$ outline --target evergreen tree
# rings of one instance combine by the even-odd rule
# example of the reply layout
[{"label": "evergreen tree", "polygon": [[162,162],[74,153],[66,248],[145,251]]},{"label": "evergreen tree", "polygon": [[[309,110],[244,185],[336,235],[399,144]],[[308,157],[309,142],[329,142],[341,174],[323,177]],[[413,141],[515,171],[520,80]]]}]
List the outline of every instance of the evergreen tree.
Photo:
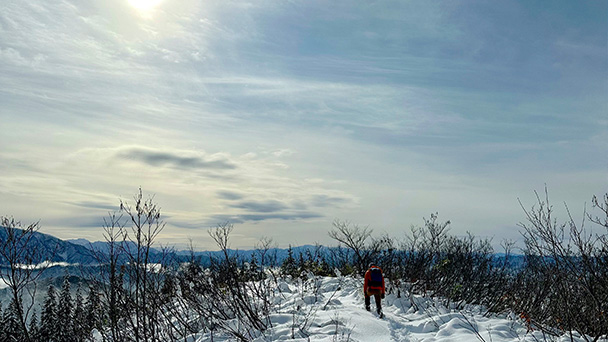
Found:
[{"label": "evergreen tree", "polygon": [[0,304],[0,341],[4,341],[8,339],[5,336],[5,324],[4,317],[3,313],[4,313],[1,303]]},{"label": "evergreen tree", "polygon": [[296,278],[297,276],[297,267],[295,259],[293,256],[293,251],[291,245],[290,245],[288,249],[288,256],[283,262],[281,266],[281,273],[284,275],[289,275],[293,277],[291,278]]},{"label": "evergreen tree", "polygon": [[58,333],[58,342],[69,342],[73,340],[73,335],[72,337],[74,319],[73,314],[73,305],[70,290],[71,286],[70,285],[69,277],[66,276],[63,284],[61,292],[58,299],[57,312],[57,322],[59,326]]},{"label": "evergreen tree", "polygon": [[298,269],[297,274],[305,279],[306,279],[307,269],[307,265],[302,252],[300,250],[299,254],[297,268]]},{"label": "evergreen tree", "polygon": [[96,289],[90,286],[85,309],[85,317],[86,337],[89,338],[93,329],[101,330],[104,318],[103,314],[102,305],[99,295],[99,293]]},{"label": "evergreen tree", "polygon": [[82,298],[80,284],[77,289],[76,294],[74,301],[74,306],[72,326],[73,332],[73,339],[77,341],[84,341],[87,335],[90,330],[87,326],[86,321],[86,313],[84,305],[83,296]]},{"label": "evergreen tree", "polygon": [[319,271],[319,275],[324,276],[328,276],[332,275],[332,270],[329,264],[325,258],[323,257],[318,257],[320,258]]},{"label": "evergreen tree", "polygon": [[161,289],[162,303],[166,303],[168,302],[175,297],[177,292],[176,285],[173,274],[166,274],[163,280],[163,284]]},{"label": "evergreen tree", "polygon": [[306,251],[306,262],[305,260],[306,268],[307,272],[311,272],[315,275],[317,275],[318,270],[319,266],[316,259],[315,258],[309,248]]},{"label": "evergreen tree", "polygon": [[259,263],[255,254],[253,253],[252,253],[250,262],[249,264],[250,280],[258,281],[264,279],[265,274],[264,276],[263,268]]},{"label": "evergreen tree", "polygon": [[20,305],[13,300],[12,300],[9,305],[3,313],[2,317],[4,334],[5,341],[16,341],[20,340],[23,335],[21,332],[21,327],[19,323],[18,316],[18,309],[17,305]]},{"label": "evergreen tree", "polygon": [[35,310],[34,310],[32,314],[32,317],[30,321],[28,331],[29,329],[29,334],[31,341],[39,341],[39,326],[37,314]]},{"label": "evergreen tree", "polygon": [[57,306],[56,291],[54,286],[50,285],[48,289],[43,309],[41,315],[41,319],[39,333],[39,340],[47,342],[58,342],[57,335],[58,328],[57,315]]}]

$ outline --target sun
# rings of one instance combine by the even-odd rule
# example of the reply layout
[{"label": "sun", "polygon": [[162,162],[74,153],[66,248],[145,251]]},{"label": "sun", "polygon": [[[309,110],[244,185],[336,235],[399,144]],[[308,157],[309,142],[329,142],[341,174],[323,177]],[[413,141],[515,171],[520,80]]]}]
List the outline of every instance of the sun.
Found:
[{"label": "sun", "polygon": [[133,7],[140,11],[145,12],[151,11],[152,10],[159,5],[162,1],[163,0],[128,0],[128,3]]}]

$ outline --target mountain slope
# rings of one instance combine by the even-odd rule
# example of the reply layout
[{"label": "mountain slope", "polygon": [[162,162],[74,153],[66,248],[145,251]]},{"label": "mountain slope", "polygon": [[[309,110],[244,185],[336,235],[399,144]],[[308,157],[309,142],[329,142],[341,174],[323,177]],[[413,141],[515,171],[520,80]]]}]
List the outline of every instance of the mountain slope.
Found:
[{"label": "mountain slope", "polygon": [[[32,238],[28,244],[28,248],[35,249],[42,251],[36,259],[32,261],[35,263],[40,263],[44,261],[61,262],[72,264],[91,264],[96,262],[89,249],[82,246],[65,241],[50,235],[38,232],[34,232]],[[0,227],[0,241],[5,241],[9,230],[14,230],[16,234],[22,234],[23,230],[15,228],[8,228]],[[0,258],[0,262],[4,263],[5,261]]]}]

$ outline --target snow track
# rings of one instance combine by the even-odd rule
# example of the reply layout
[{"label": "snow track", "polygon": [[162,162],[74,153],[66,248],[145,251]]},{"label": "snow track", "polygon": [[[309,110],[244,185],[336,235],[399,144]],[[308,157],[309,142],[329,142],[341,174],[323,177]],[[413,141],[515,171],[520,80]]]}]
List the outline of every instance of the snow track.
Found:
[{"label": "snow track", "polygon": [[[362,289],[362,279],[329,278],[317,278],[304,282],[297,281],[280,283],[274,301],[276,313],[271,315],[272,328],[255,338],[253,342],[282,341],[305,342],[311,341],[328,342],[443,342],[486,341],[499,342],[516,341],[521,342],[536,341],[559,342],[570,341],[567,336],[546,339],[538,332],[528,333],[526,328],[518,321],[505,315],[498,317],[484,317],[482,308],[470,306],[467,311],[447,310],[438,300],[415,296],[411,298],[402,297],[398,298],[393,294],[387,295],[383,302],[384,318],[379,318],[372,303],[372,312],[367,312],[364,308],[364,299]],[[196,334],[188,341],[195,342],[212,341],[208,334]],[[229,336],[219,336],[215,334],[213,342],[237,341]],[[576,342],[584,340],[575,338]]]}]

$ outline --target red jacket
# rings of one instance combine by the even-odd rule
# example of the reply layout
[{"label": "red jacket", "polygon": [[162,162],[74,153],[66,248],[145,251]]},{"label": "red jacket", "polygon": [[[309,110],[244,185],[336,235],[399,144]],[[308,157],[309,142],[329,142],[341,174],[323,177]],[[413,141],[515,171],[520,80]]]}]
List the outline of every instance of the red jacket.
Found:
[{"label": "red jacket", "polygon": [[382,277],[382,283],[381,287],[379,286],[370,286],[369,283],[371,280],[371,268],[375,267],[376,268],[380,269],[381,271],[383,270],[379,267],[378,266],[374,266],[370,267],[365,274],[364,279],[364,293],[366,294],[371,290],[380,290],[381,292],[379,293],[384,294],[385,294],[385,284],[384,277]]}]

